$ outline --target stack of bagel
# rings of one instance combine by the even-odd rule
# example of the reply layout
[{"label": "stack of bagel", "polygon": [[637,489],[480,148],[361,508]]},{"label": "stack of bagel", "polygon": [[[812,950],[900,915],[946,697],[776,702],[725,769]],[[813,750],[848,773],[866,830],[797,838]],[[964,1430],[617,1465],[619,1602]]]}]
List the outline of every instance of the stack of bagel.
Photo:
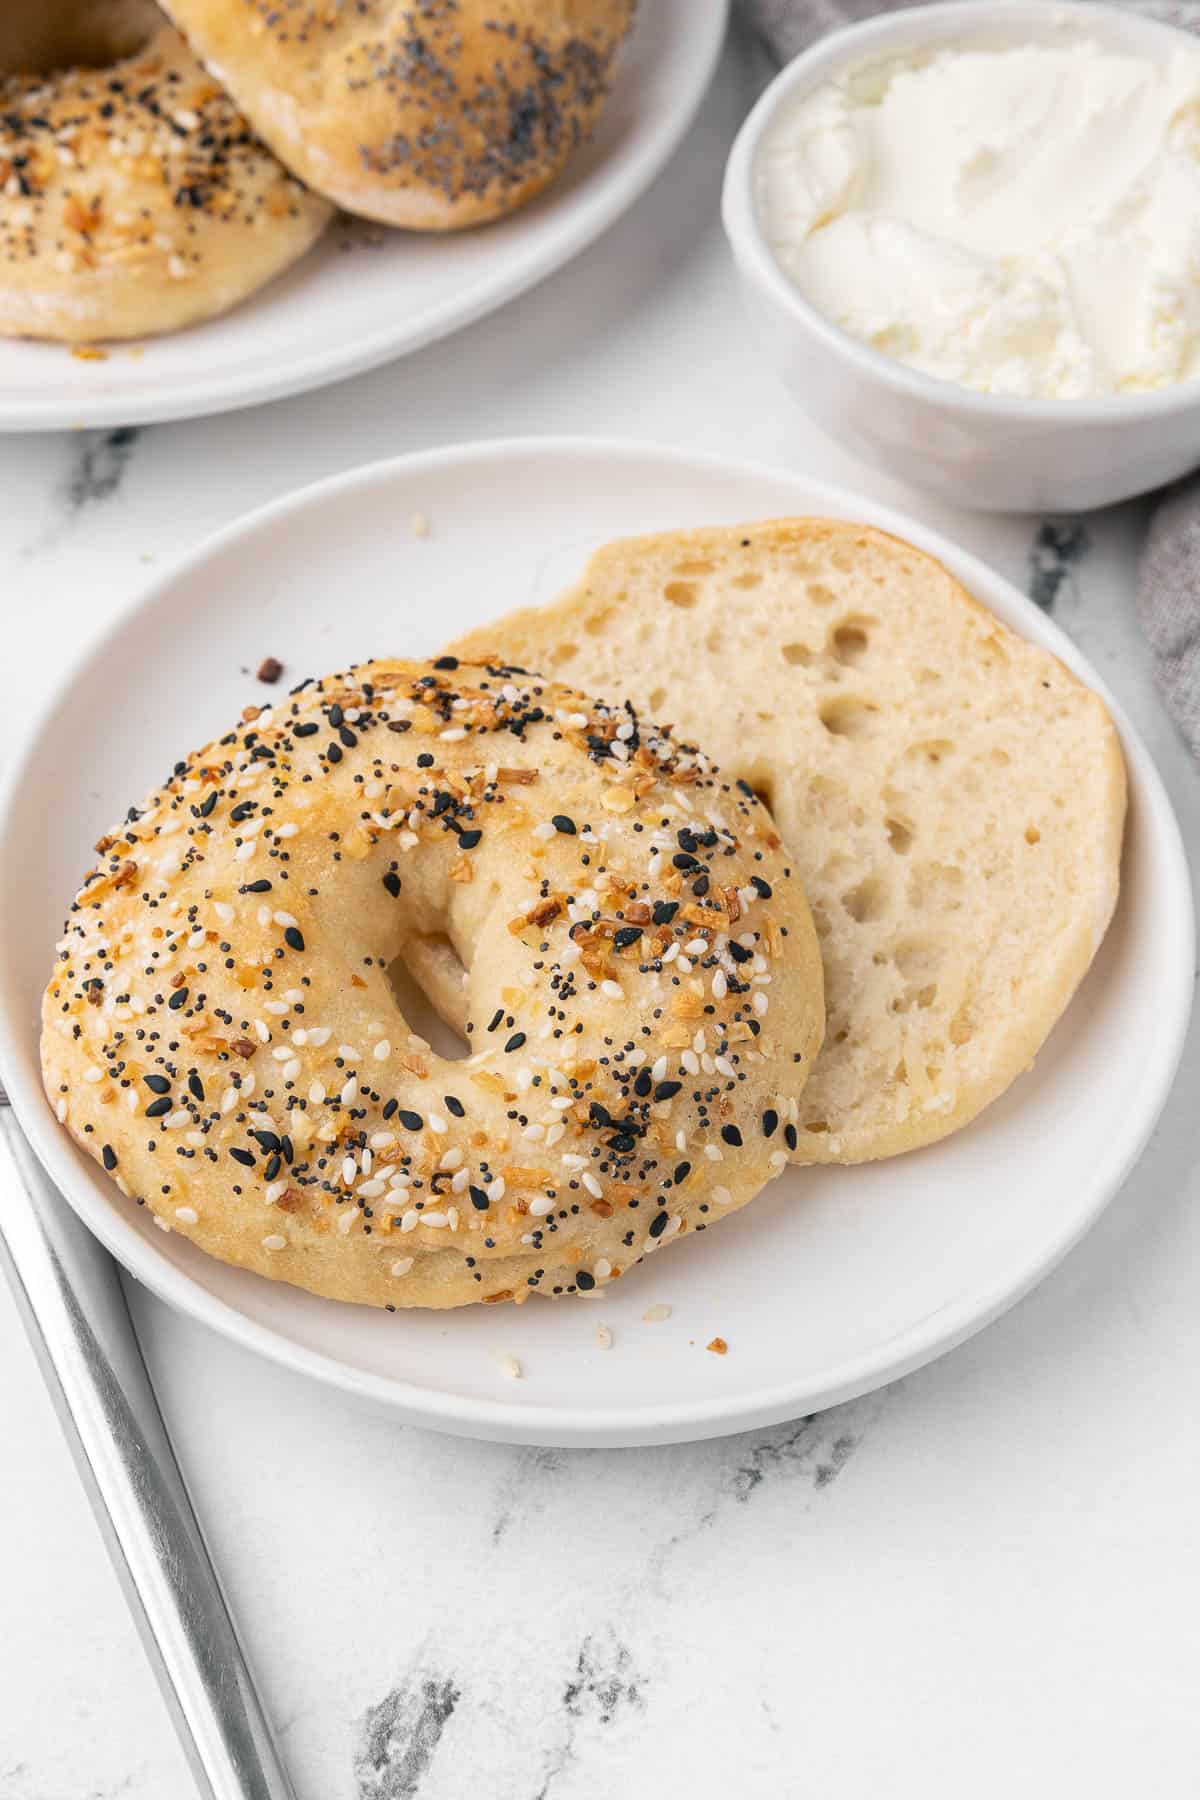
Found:
[{"label": "stack of bagel", "polygon": [[0,11],[0,334],[85,343],[160,334],[229,310],[296,261],[321,235],[338,208],[382,224],[425,232],[452,231],[496,220],[525,204],[555,179],[600,115],[617,52],[631,22],[635,0],[298,0],[164,0],[13,0]]}]

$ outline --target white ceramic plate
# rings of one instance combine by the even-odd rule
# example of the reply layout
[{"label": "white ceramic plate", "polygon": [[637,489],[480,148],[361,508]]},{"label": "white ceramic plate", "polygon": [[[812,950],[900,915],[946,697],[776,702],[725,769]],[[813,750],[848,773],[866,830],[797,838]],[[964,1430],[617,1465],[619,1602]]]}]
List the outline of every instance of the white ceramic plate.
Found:
[{"label": "white ceramic plate", "polygon": [[[431,452],[352,473],[270,506],[208,543],[130,607],[67,679],[20,759],[0,814],[0,860],[10,873],[0,923],[0,1055],[9,1091],[38,1154],[77,1210],[128,1268],[164,1298],[243,1343],[420,1423],[503,1439],[594,1445],[668,1441],[731,1431],[822,1408],[913,1369],[988,1323],[1043,1276],[1099,1215],[1143,1146],[1170,1085],[1186,1026],[1194,972],[1191,894],[1177,827],[1149,755],[1119,713],[1132,785],[1122,904],[1095,967],[1031,1073],[970,1128],[940,1145],[872,1168],[791,1170],[746,1211],[635,1271],[596,1301],[394,1315],[333,1303],[222,1265],[150,1226],[54,1123],[41,1091],[37,1062],[37,1007],[61,919],[97,835],[185,750],[205,741],[265,690],[244,672],[275,654],[291,680],[380,654],[430,654],[451,635],[519,603],[548,599],[577,574],[588,551],[615,534],[800,512],[868,519],[931,550],[1007,622],[1101,685],[1059,630],[995,573],[927,530],[876,505],[793,474],[587,441],[528,440]],[[673,1308],[669,1321],[648,1325],[642,1315],[658,1301]],[[615,1347],[601,1352],[593,1337],[599,1321],[612,1327]],[[526,1378],[513,1382],[499,1363],[517,1355]],[[704,1350],[718,1333],[730,1344],[724,1359]],[[429,536],[414,535],[414,515],[429,520]]]},{"label": "white ceramic plate", "polygon": [[286,275],[224,318],[132,348],[113,346],[104,362],[79,361],[64,346],[0,341],[0,431],[144,423],[221,412],[280,398],[362,372],[440,338],[504,304],[567,262],[619,217],[650,183],[683,137],[709,84],[724,36],[729,0],[643,0],[597,133],[545,195],[510,218],[479,230],[445,236],[388,231],[338,219],[318,246]]}]

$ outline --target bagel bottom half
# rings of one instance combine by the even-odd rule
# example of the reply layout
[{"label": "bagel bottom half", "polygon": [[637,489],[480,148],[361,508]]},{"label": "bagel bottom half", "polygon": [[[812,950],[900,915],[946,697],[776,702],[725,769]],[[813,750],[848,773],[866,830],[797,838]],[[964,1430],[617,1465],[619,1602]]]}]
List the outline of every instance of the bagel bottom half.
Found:
[{"label": "bagel bottom half", "polygon": [[828,1019],[825,1047],[801,1102],[798,1161],[854,1163],[919,1148],[965,1125],[1028,1068],[1090,965],[1117,903],[1126,781],[1119,739],[1104,704],[1051,655],[1006,628],[929,555],[874,528],[835,520],[798,519],[673,533],[614,543],[596,553],[577,587],[555,603],[477,629],[453,647],[462,655],[494,654],[644,707],[688,733],[700,731],[723,768],[764,794],[806,885],[824,957]]},{"label": "bagel bottom half", "polygon": [[[592,1291],[672,1240],[702,1230],[748,1202],[783,1167],[823,1025],[821,963],[803,891],[767,811],[695,751],[623,706],[600,705],[564,687],[446,658],[434,664],[372,663],[303,687],[195,754],[96,846],[101,858],[77,894],[43,1004],[45,1089],[61,1123],[159,1223],[225,1260],[336,1298],[400,1308]],[[469,1049],[463,1060],[442,1058],[409,1029],[388,974],[406,952],[436,993],[440,968]]]}]

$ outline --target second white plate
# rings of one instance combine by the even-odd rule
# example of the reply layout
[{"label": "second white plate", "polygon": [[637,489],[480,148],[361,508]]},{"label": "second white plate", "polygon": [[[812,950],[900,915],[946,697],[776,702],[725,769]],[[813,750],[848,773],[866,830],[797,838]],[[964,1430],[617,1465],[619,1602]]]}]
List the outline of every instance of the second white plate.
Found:
[{"label": "second white plate", "polygon": [[[244,672],[274,654],[291,681],[379,654],[428,654],[454,634],[521,603],[554,596],[598,544],[620,533],[794,513],[822,513],[870,520],[931,550],[1007,622],[1101,685],[1059,629],[995,573],[916,523],[801,476],[620,445],[534,440],[429,453],[353,473],[271,506],[210,542],[129,608],[68,679],[17,765],[0,818],[0,861],[22,879],[7,883],[0,926],[0,1051],[6,1084],[36,1151],[76,1209],[128,1268],[162,1297],[242,1343],[417,1422],[507,1440],[596,1445],[669,1441],[742,1429],[825,1407],[910,1370],[987,1324],[1046,1273],[1100,1213],[1144,1144],[1171,1082],[1190,1008],[1193,966],[1191,894],[1177,827],[1149,755],[1114,706],[1129,764],[1131,803],[1121,906],[1093,970],[1032,1071],[970,1128],[934,1148],[868,1168],[792,1170],[743,1213],[633,1272],[596,1301],[389,1315],[319,1299],[214,1262],[182,1239],[153,1229],[55,1124],[41,1092],[37,1054],[38,1004],[66,903],[87,864],[91,841],[183,751],[209,739],[265,690]],[[526,1378],[507,1379],[501,1362],[515,1353]],[[600,1320],[614,1331],[613,1349],[596,1347]],[[643,1315],[661,1302],[672,1314],[653,1325]],[[729,1342],[724,1358],[705,1351],[715,1334]]]},{"label": "second white plate", "polygon": [[640,8],[598,130],[558,182],[530,206],[491,226],[451,235],[390,231],[339,218],[319,245],[287,274],[225,317],[138,346],[111,346],[101,361],[81,361],[60,345],[0,340],[0,432],[147,423],[223,412],[288,396],[362,372],[443,337],[511,300],[575,256],[621,215],[650,183],[683,137],[708,87],[724,37],[729,0],[650,0]]}]

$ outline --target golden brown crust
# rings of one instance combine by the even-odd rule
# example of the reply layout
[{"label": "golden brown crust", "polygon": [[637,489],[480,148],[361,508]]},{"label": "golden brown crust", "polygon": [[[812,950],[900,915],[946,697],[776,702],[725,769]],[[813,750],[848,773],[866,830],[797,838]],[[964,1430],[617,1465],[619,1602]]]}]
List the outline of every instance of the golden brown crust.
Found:
[{"label": "golden brown crust", "polygon": [[[225,1260],[332,1297],[388,1306],[439,1306],[594,1289],[657,1248],[746,1204],[786,1163],[784,1144],[823,1031],[820,959],[804,896],[767,814],[694,752],[634,715],[507,669],[457,666],[376,662],[304,687],[196,754],[97,846],[101,859],[78,893],[43,1007],[43,1069],[47,1095],[69,1131],[157,1221]],[[469,1057],[445,1061],[409,1031],[386,972],[413,938],[441,938],[441,983],[457,978]]]},{"label": "golden brown crust", "polygon": [[277,154],[302,180],[346,209],[389,224],[421,230],[450,230],[498,218],[523,205],[552,181],[595,124],[606,96],[613,60],[633,16],[634,0],[360,0],[355,5],[315,6],[312,0],[167,0],[166,9]]},{"label": "golden brown crust", "polygon": [[[129,52],[129,8],[111,16],[117,60],[102,68],[72,67],[46,73],[0,76],[0,334],[88,343],[167,332],[230,309],[296,260],[318,237],[333,214],[326,202],[304,191],[253,134],[242,115],[198,62],[179,34],[156,15],[147,42]],[[44,59],[46,43],[30,39],[28,50]]]}]

